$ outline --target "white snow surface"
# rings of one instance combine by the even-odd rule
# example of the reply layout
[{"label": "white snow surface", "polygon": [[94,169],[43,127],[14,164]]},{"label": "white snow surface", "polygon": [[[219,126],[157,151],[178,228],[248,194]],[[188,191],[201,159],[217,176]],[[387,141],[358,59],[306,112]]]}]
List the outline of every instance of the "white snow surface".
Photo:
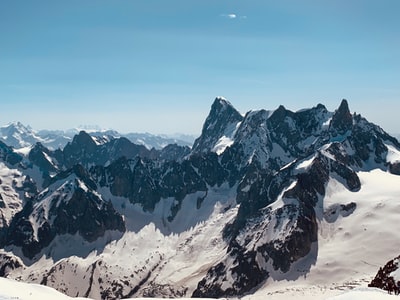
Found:
[{"label": "white snow surface", "polygon": [[296,167],[296,171],[300,171],[304,172],[304,171],[308,170],[309,167],[311,167],[313,162],[315,158],[315,155],[312,156],[312,157],[301,161]]},{"label": "white snow surface", "polygon": [[33,147],[31,144],[30,146],[24,147],[18,149],[14,149],[14,153],[15,152],[23,156],[27,157],[29,154],[29,153]]},{"label": "white snow surface", "polygon": [[[30,284],[4,278],[0,278],[0,300],[34,300],[38,299],[43,300],[70,300],[74,299],[78,300],[90,298],[76,298],[67,296],[49,287],[36,284]],[[358,288],[351,291],[346,291],[334,296],[329,296],[330,292],[328,291],[318,299],[339,300],[383,300],[398,299],[398,296],[390,295],[384,291],[372,288]],[[314,290],[297,288],[296,289],[284,291],[276,294],[254,295],[247,296],[239,299],[247,300],[255,300],[272,299],[274,300],[295,298],[299,300],[308,299],[320,291],[316,287]],[[157,300],[163,300],[166,298],[129,298],[133,300],[146,300],[150,299]],[[178,298],[181,300],[188,300],[194,298]],[[211,300],[211,298],[201,298],[205,300]],[[229,299],[227,298],[218,298],[224,300]],[[229,298],[230,299],[238,299],[240,298]]]},{"label": "white snow surface", "polygon": [[400,162],[400,151],[392,145],[388,144],[386,144],[387,149],[388,147],[388,151],[387,155],[386,160],[391,163]]},{"label": "white snow surface", "polygon": [[13,216],[22,209],[22,194],[16,190],[16,187],[22,187],[22,183],[24,178],[19,170],[15,169],[11,169],[7,167],[4,163],[0,162],[0,194],[2,198],[4,205],[3,209],[0,206],[0,228],[4,226],[4,225],[8,225]]},{"label": "white snow surface", "polygon": [[231,146],[234,142],[234,138],[235,134],[241,123],[242,122],[237,122],[239,123],[233,123],[229,124],[225,130],[224,134],[217,142],[212,150],[212,151],[217,153],[219,155],[223,153],[227,147]]},{"label": "white snow surface", "polygon": [[72,298],[65,295],[51,288],[42,285],[34,284],[29,284],[16,281],[0,277],[0,300],[34,300],[38,299],[43,300],[57,300],[80,299],[85,299],[83,298]]},{"label": "white snow surface", "polygon": [[373,288],[358,288],[360,289],[356,289],[353,291],[347,292],[337,296],[329,298],[329,300],[362,300],[391,299],[397,299],[398,297],[399,296],[389,294],[385,291]]}]

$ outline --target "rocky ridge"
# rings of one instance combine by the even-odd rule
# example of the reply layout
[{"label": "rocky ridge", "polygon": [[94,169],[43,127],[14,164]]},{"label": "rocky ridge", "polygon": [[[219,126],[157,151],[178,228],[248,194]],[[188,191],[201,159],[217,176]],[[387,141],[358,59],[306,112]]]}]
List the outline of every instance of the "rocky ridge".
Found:
[{"label": "rocky ridge", "polygon": [[[25,155],[19,154],[5,144],[0,144],[2,169],[7,179],[2,179],[1,197],[6,199],[2,208],[1,245],[5,250],[0,266],[4,276],[11,276],[25,265],[35,265],[43,255],[60,259],[49,271],[35,271],[27,275],[30,280],[53,286],[71,295],[111,298],[137,295],[214,297],[239,296],[250,292],[278,273],[299,277],[309,270],[313,260],[317,259],[318,223],[321,218],[349,217],[358,208],[354,202],[331,208],[330,212],[321,210],[328,182],[332,177],[342,183],[345,188],[355,193],[363,186],[356,172],[378,168],[395,174],[400,161],[388,154],[400,150],[398,141],[360,115],[350,113],[347,101],[343,100],[336,111],[330,113],[321,103],[310,109],[293,112],[282,106],[273,111],[250,111],[243,116],[226,100],[219,97],[214,101],[200,136],[191,150],[183,146],[171,145],[160,150],[149,150],[122,137],[109,140],[99,140],[82,131],[62,149],[50,150],[39,142]],[[155,249],[145,262],[137,261],[137,267],[120,270],[126,278],[122,281],[105,278],[99,270],[112,268],[106,260],[100,258],[91,262],[86,270],[80,269],[70,257],[75,255],[73,245],[60,254],[57,248],[61,238],[71,244],[97,245],[98,251],[102,251],[111,243],[122,243],[124,237],[140,231],[153,222],[157,228],[157,236],[175,233],[185,234],[203,222],[218,222],[222,232],[216,237],[218,243],[210,244],[220,255],[204,263],[203,270],[189,286],[163,280],[155,274],[173,264],[165,253]],[[89,289],[78,290],[60,283],[67,270],[92,279],[87,282]],[[231,199],[219,208],[217,216],[228,216],[224,224],[220,219],[209,220],[224,197]],[[193,234],[182,246],[182,253],[191,246],[197,234]],[[304,263],[302,272],[294,273],[292,265]],[[13,197],[4,197],[6,189],[13,192]],[[11,173],[20,179],[12,181]]]}]

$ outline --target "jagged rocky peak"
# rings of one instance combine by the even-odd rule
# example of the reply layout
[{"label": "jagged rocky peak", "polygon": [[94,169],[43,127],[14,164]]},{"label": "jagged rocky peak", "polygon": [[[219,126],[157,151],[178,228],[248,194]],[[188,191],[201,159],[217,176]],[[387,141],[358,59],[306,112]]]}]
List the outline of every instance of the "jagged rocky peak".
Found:
[{"label": "jagged rocky peak", "polygon": [[40,170],[46,172],[53,172],[57,170],[57,168],[56,164],[52,161],[51,156],[52,155],[50,151],[44,146],[39,142],[35,144],[30,151],[28,156],[30,161],[39,167]]},{"label": "jagged rocky peak", "polygon": [[225,98],[221,96],[217,96],[215,99],[213,104],[220,103],[218,104],[224,105],[228,105],[232,106],[230,102]]},{"label": "jagged rocky peak", "polygon": [[212,104],[210,112],[204,124],[201,135],[198,139],[195,140],[193,148],[191,153],[207,152],[212,151],[220,139],[224,137],[228,138],[232,138],[236,130],[238,123],[243,120],[243,116],[233,107],[231,103],[224,98],[220,97],[217,97]]},{"label": "jagged rocky peak", "polygon": [[335,112],[332,118],[331,125],[332,128],[336,129],[339,134],[343,134],[352,128],[353,122],[352,116],[350,112],[348,103],[346,99],[343,99],[339,107]]},{"label": "jagged rocky peak", "polygon": [[82,130],[79,134],[74,136],[72,142],[68,142],[63,151],[63,157],[64,163],[67,167],[71,167],[75,164],[81,162],[81,163],[86,162],[90,157],[92,160],[97,157],[95,157],[95,153],[97,148],[97,144],[89,134]]},{"label": "jagged rocky peak", "polygon": [[279,107],[273,112],[272,116],[275,118],[279,119],[283,119],[288,114],[289,110],[286,109],[283,105],[279,105]]},{"label": "jagged rocky peak", "polygon": [[72,143],[74,146],[75,144],[87,147],[92,147],[96,146],[96,144],[92,137],[87,133],[84,131],[80,131],[78,135],[74,136]]}]

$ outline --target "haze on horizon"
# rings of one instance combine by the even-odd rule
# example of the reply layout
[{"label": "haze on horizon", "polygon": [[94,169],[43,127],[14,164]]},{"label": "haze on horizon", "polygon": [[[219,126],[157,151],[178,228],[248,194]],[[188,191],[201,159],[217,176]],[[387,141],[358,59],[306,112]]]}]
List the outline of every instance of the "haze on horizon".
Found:
[{"label": "haze on horizon", "polygon": [[338,107],[342,98],[348,99],[351,110],[361,114],[387,131],[394,133],[400,133],[398,115],[400,108],[400,20],[398,16],[400,2],[395,0],[380,1],[358,0],[319,1],[315,0],[293,1],[242,0],[146,1],[60,0],[14,1],[0,0],[0,125],[13,121],[19,121],[36,129],[67,129],[82,124],[93,124],[123,132],[179,133],[198,134],[216,96],[224,96],[242,113],[252,109],[275,109],[281,104],[292,111],[324,103],[331,112]]}]

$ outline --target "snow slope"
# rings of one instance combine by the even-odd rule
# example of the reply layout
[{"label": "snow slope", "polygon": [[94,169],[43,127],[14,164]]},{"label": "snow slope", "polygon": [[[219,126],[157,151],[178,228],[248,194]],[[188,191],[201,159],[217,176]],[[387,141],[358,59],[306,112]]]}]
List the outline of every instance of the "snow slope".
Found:
[{"label": "snow slope", "polygon": [[[86,298],[75,298],[69,297],[51,288],[41,285],[24,283],[4,278],[0,278],[0,300],[30,300],[34,299],[49,300],[88,299]],[[320,299],[339,300],[377,300],[381,299],[384,300],[397,299],[397,296],[391,295],[379,289],[367,288],[362,288],[347,292],[344,292],[336,296],[326,298],[322,293]],[[300,300],[303,299],[311,299],[313,293],[305,289],[303,290],[298,288],[290,292],[285,292],[275,295],[269,295],[267,299],[286,299],[294,297]],[[252,296],[254,295],[240,298],[244,300],[258,300],[265,299],[264,296]],[[137,300],[146,300],[150,298],[131,298]],[[194,298],[179,298],[182,300],[188,300]],[[161,300],[165,298],[151,298],[155,300]],[[318,293],[317,287],[313,292]],[[202,298],[205,300],[211,300],[208,298]],[[223,300],[227,298],[220,298]],[[328,291],[325,295],[329,294]]]},{"label": "snow slope", "polygon": [[21,172],[16,169],[11,169],[4,164],[5,163],[0,162],[0,203],[1,201],[0,210],[0,228],[6,225],[9,225],[10,221],[15,214],[22,209],[23,204],[21,198],[21,192],[17,191],[17,189],[22,187],[24,177]]},{"label": "snow slope", "polygon": [[0,277],[0,300],[32,300],[36,299],[45,300],[57,300],[80,299],[84,298],[72,298],[65,295],[51,288],[42,285],[34,284],[29,284],[3,278]]}]

